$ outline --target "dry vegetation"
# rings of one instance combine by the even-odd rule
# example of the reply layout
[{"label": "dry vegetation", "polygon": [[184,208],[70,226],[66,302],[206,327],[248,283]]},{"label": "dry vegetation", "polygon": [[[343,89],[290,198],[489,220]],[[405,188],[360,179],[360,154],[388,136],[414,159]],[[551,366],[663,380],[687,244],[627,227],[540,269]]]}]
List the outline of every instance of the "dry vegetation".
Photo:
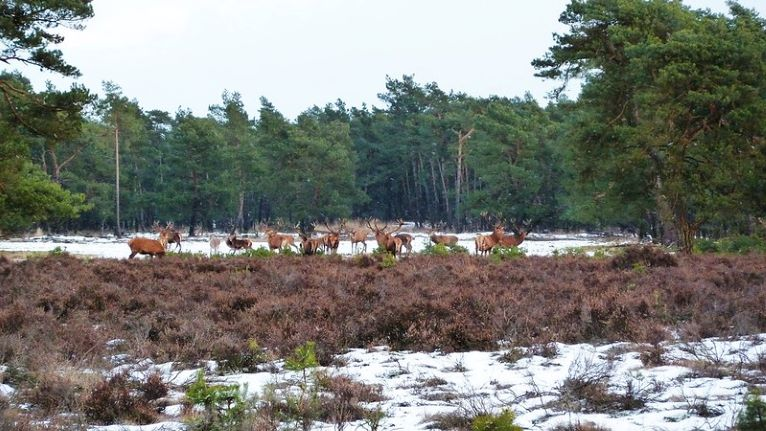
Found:
[{"label": "dry vegetation", "polygon": [[[410,257],[386,269],[370,256],[344,260],[337,256],[242,258],[169,257],[159,260],[80,259],[66,255],[32,258],[18,263],[0,257],[0,363],[8,366],[1,380],[23,390],[23,397],[46,412],[88,410],[86,394],[75,388],[113,388],[119,382],[101,383],[73,370],[110,367],[105,358],[123,352],[131,357],[193,364],[202,359],[214,359],[230,369],[247,369],[253,362],[252,340],[272,355],[283,357],[305,341],[315,340],[320,361],[327,364],[333,355],[351,347],[386,344],[395,349],[444,350],[495,349],[501,339],[513,345],[547,346],[552,341],[568,342],[637,341],[657,346],[672,330],[690,339],[766,332],[766,261],[762,255],[672,257],[659,252],[638,250],[610,260],[576,256],[523,258],[498,262],[466,255]],[[109,393],[118,398],[126,389]]]}]

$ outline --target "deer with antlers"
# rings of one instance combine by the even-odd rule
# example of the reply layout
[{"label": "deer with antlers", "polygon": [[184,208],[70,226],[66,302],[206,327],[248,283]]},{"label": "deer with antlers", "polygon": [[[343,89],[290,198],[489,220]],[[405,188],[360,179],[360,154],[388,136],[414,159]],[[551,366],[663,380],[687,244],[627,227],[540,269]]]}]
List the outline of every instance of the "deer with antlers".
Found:
[{"label": "deer with antlers", "polygon": [[512,229],[514,233],[513,234],[503,235],[503,236],[500,242],[500,246],[505,247],[515,247],[520,245],[525,239],[527,235],[531,230],[531,226],[528,221],[521,225],[517,224],[514,224]]},{"label": "deer with antlers", "polygon": [[403,244],[402,238],[392,235],[400,229],[404,222],[400,223],[397,228],[389,232],[385,232],[389,224],[387,224],[380,228],[377,223],[373,221],[374,225],[367,221],[367,225],[372,231],[375,237],[379,247],[395,255],[400,255]]},{"label": "deer with antlers", "polygon": [[330,254],[336,254],[339,247],[340,241],[340,236],[345,224],[341,221],[339,229],[335,230],[330,227],[327,222],[324,222],[325,227],[327,228],[328,232],[327,234],[321,237],[323,247],[325,251]]},{"label": "deer with antlers", "polygon": [[267,237],[267,243],[269,247],[269,250],[280,250],[286,247],[295,247],[297,251],[298,248],[295,244],[294,236],[285,234],[279,234],[275,229],[269,228],[264,231]]},{"label": "deer with antlers", "polygon": [[504,237],[504,228],[501,223],[497,223],[494,227],[493,232],[488,235],[478,234],[475,240],[475,253],[478,255],[487,255],[492,249],[500,244]]},{"label": "deer with antlers", "polygon": [[238,238],[234,230],[232,230],[226,239],[227,246],[231,249],[231,253],[234,253],[239,250],[252,249],[252,240],[245,238]]},{"label": "deer with antlers", "polygon": [[154,221],[153,228],[154,232],[159,233],[159,240],[167,250],[169,244],[175,243],[177,251],[181,251],[181,236],[179,232],[175,230],[172,222],[168,222],[164,228],[160,226],[158,222]]},{"label": "deer with antlers", "polygon": [[[300,243],[300,250],[303,255],[314,255],[321,249],[325,246],[325,237],[320,237],[312,238],[308,232],[304,224],[299,223],[296,227],[299,231]],[[313,228],[313,224],[310,224],[311,228]]]}]

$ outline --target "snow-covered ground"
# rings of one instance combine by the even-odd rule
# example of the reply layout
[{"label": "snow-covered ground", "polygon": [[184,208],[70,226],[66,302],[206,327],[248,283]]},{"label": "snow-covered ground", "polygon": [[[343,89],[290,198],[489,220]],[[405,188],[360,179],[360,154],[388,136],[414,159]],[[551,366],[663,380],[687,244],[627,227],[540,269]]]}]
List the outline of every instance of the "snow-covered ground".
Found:
[{"label": "snow-covered ground", "polygon": [[[0,251],[31,252],[48,252],[58,248],[74,255],[110,258],[127,258],[130,253],[127,243],[133,236],[156,238],[157,234],[149,233],[130,235],[120,239],[111,236],[99,237],[71,236],[35,236],[23,238],[14,238],[0,241]],[[603,244],[608,244],[602,236],[585,234],[560,235],[546,234],[532,234],[519,246],[529,255],[550,255],[556,250]],[[191,238],[183,237],[181,245],[183,251],[208,255],[211,251],[208,236]],[[422,233],[410,233],[414,236],[413,252],[420,252],[430,242],[429,235]],[[458,235],[460,245],[473,252],[476,233],[464,233]],[[351,242],[342,235],[338,252],[343,255],[352,255]],[[244,235],[240,237],[253,239],[253,248],[268,248],[263,234],[258,237]],[[374,238],[370,236],[367,241],[367,251],[371,252],[377,245]],[[218,250],[222,253],[230,253],[228,248],[223,242]],[[635,238],[625,238],[625,242],[635,241]],[[175,251],[175,245],[170,243],[170,250]],[[216,236],[224,238],[223,233]],[[359,251],[362,244],[357,244]]]},{"label": "snow-covered ground", "polygon": [[[703,376],[684,365],[699,361],[722,368],[727,366],[748,376],[747,366],[757,364],[766,355],[766,333],[735,341],[710,339],[697,343],[666,344],[663,358],[667,365],[650,368],[643,366],[639,356],[639,346],[621,343],[600,346],[555,344],[548,347],[546,358],[520,349],[517,362],[502,360],[509,351],[449,353],[421,353],[389,351],[386,347],[353,350],[341,356],[337,362],[341,365],[324,369],[328,374],[349,377],[357,381],[381,387],[385,400],[374,405],[385,414],[380,430],[427,430],[435,415],[456,412],[499,411],[510,408],[517,416],[516,423],[525,429],[544,430],[559,426],[591,423],[615,431],[650,430],[726,430],[734,424],[748,390],[748,383],[733,377],[713,378]],[[628,396],[645,401],[645,406],[633,410],[586,414],[566,411],[561,401],[566,379],[597,380],[601,378],[608,383],[609,393]],[[284,370],[280,361],[257,373],[216,376],[214,363],[207,366],[208,382],[239,384],[251,396],[261,395],[267,385],[290,381],[296,376]],[[144,361],[137,365],[119,366],[115,371],[130,371],[136,379],[158,371],[165,381],[178,385],[192,382],[198,370],[177,370],[170,364],[154,364]],[[177,392],[178,405],[170,405],[165,412],[170,414],[167,422],[145,426],[93,427],[92,430],[184,430],[182,422],[173,422],[173,417],[179,413],[182,394]],[[329,431],[337,428],[331,424],[316,423],[313,430]],[[345,429],[369,429],[360,421],[352,424]]]}]

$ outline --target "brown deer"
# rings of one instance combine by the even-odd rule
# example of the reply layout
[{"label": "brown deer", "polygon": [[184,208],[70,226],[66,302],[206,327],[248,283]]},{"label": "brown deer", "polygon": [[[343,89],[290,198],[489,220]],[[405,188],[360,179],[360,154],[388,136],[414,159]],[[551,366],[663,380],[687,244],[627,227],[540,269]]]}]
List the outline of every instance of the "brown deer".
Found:
[{"label": "brown deer", "polygon": [[234,253],[239,250],[252,249],[252,240],[245,238],[237,238],[236,234],[234,230],[232,230],[229,235],[226,239],[227,246],[231,249],[231,253]]},{"label": "brown deer", "polygon": [[297,248],[294,242],[294,238],[292,235],[280,234],[274,229],[269,228],[264,231],[267,237],[267,242],[270,250],[280,250],[285,247],[291,246]]},{"label": "brown deer", "polygon": [[458,237],[454,235],[435,235],[436,229],[430,229],[429,232],[430,240],[435,244],[441,244],[447,246],[452,246],[457,245],[458,241]]},{"label": "brown deer", "polygon": [[504,235],[500,242],[500,246],[505,247],[515,247],[520,245],[525,239],[530,230],[529,228],[523,229],[519,225],[514,225],[513,230],[514,234]]},{"label": "brown deer", "polygon": [[[317,253],[321,248],[325,247],[326,242],[324,237],[311,238],[309,234],[306,230],[305,226],[299,223],[296,227],[299,229],[299,235],[301,242],[300,246],[300,250],[303,255],[313,255]],[[313,229],[313,224],[311,224],[311,228]]]},{"label": "brown deer", "polygon": [[[400,238],[403,247],[407,249],[407,256],[411,255],[412,250],[413,236],[409,234],[405,233],[396,234],[396,238]],[[398,226],[395,230],[390,233],[396,232],[405,224],[402,219],[397,220]]]},{"label": "brown deer", "polygon": [[134,258],[136,254],[148,255],[153,258],[154,256],[161,257],[165,255],[165,246],[158,240],[141,237],[137,237],[127,241],[131,251],[129,258],[130,259]]},{"label": "brown deer", "polygon": [[367,220],[367,225],[373,232],[379,247],[396,256],[401,254],[402,243],[402,239],[397,236],[391,235],[401,227],[401,224],[394,230],[390,232],[386,232],[387,224],[382,227],[382,228],[378,226],[377,222],[374,222],[374,226]]},{"label": "brown deer", "polygon": [[478,255],[487,255],[492,249],[500,244],[504,236],[504,229],[503,225],[498,223],[494,226],[493,232],[489,235],[478,234],[475,240],[475,253]]},{"label": "brown deer", "polygon": [[155,221],[153,225],[153,230],[159,234],[159,241],[167,248],[169,244],[175,243],[177,251],[181,251],[181,237],[179,232],[175,230],[172,222],[166,223],[166,226],[164,228],[160,227],[158,222]]},{"label": "brown deer", "polygon": [[325,222],[324,224],[328,231],[327,235],[321,236],[323,248],[326,252],[330,254],[336,254],[339,247],[340,239],[340,234],[344,227],[344,223],[342,221],[338,230],[333,229]]},{"label": "brown deer", "polygon": [[362,227],[349,232],[348,236],[351,243],[352,251],[352,255],[356,250],[357,244],[361,243],[363,247],[362,253],[366,253],[367,246],[366,241],[370,233],[370,230]]}]

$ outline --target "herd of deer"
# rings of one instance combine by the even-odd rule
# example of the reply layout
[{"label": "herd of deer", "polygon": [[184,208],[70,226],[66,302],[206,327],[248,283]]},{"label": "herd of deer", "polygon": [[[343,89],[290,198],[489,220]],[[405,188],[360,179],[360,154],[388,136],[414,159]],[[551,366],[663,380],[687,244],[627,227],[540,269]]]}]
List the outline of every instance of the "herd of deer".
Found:
[{"label": "herd of deer", "polygon": [[[279,250],[290,247],[295,248],[300,254],[309,255],[315,254],[320,250],[328,254],[336,254],[340,243],[341,232],[346,230],[345,220],[341,222],[337,230],[324,223],[327,230],[325,235],[318,237],[311,237],[302,227],[298,226],[300,242],[296,244],[293,235],[279,233],[273,228],[264,229],[269,250]],[[397,233],[405,223],[399,219],[394,229],[388,231],[388,224],[380,227],[376,221],[366,220],[367,228],[348,230],[348,236],[354,254],[361,243],[362,253],[366,253],[368,235],[373,235],[379,247],[396,256],[401,256],[403,247],[409,256],[412,250],[413,236],[406,233]],[[179,232],[175,230],[172,223],[168,223],[163,229],[156,221],[152,228],[159,236],[158,240],[141,237],[132,238],[128,243],[131,250],[130,259],[138,254],[162,257],[169,245],[175,243],[177,250],[181,251],[181,237]],[[511,247],[521,245],[530,229],[515,225],[513,234],[507,235],[502,224],[497,222],[491,234],[486,235],[478,234],[475,240],[475,254],[485,256],[495,247]],[[233,253],[239,250],[252,249],[252,240],[238,237],[233,229],[226,238],[214,235],[209,238],[211,254],[218,252],[223,241]],[[437,235],[431,229],[429,238],[433,243],[449,246],[457,245],[458,237],[454,235]]]}]

